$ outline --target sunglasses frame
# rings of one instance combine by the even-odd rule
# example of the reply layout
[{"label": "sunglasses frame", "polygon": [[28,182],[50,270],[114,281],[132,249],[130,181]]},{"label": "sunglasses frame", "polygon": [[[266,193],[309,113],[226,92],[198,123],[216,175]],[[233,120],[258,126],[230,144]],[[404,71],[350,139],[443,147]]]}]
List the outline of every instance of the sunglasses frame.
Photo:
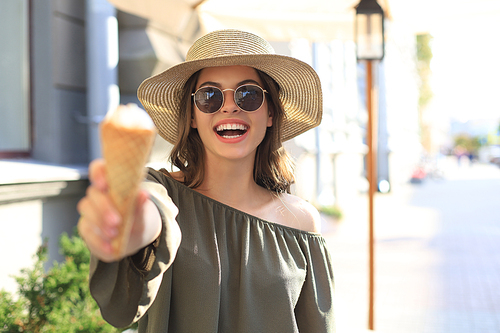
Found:
[{"label": "sunglasses frame", "polygon": [[[258,85],[254,84],[244,84],[239,86],[235,89],[228,88],[226,89],[221,89],[217,87],[213,86],[203,86],[199,88],[193,93],[191,94],[193,98],[193,102],[196,107],[203,113],[208,114],[212,114],[216,113],[221,110],[224,105],[225,101],[225,96],[224,92],[229,90],[234,92],[233,93],[233,99],[235,103],[235,104],[241,111],[248,112],[254,112],[260,109],[264,103],[265,99],[265,94],[268,93],[267,91]],[[236,100],[236,91],[242,87],[246,87],[244,86],[251,86],[258,87],[263,93],[263,98],[261,103],[259,107],[256,109],[252,111],[248,111],[241,108],[238,104]],[[199,90],[203,89],[204,88],[214,88],[219,90],[222,94],[222,102],[220,108],[213,112],[205,112],[201,110],[198,106],[196,102],[195,95],[197,94]]]}]

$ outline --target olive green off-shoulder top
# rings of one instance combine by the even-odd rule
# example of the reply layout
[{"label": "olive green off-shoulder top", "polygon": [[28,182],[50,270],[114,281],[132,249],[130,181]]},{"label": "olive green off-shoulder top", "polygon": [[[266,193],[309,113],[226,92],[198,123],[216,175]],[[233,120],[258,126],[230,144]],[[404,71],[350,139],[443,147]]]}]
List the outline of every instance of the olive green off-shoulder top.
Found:
[{"label": "olive green off-shoulder top", "polygon": [[[172,332],[178,333],[243,332],[275,333],[302,332],[318,333],[335,331],[333,302],[334,284],[331,260],[325,240],[320,234],[303,231],[263,220],[218,202],[193,190],[155,170],[150,169],[144,186],[151,194],[151,198],[160,210],[163,222],[162,232],[158,240],[135,255],[113,263],[104,263],[92,257],[90,272],[90,290],[100,307],[103,317],[114,326],[125,327],[139,319],[139,332],[163,333]],[[165,218],[166,205],[171,199],[180,211],[175,221]]]}]

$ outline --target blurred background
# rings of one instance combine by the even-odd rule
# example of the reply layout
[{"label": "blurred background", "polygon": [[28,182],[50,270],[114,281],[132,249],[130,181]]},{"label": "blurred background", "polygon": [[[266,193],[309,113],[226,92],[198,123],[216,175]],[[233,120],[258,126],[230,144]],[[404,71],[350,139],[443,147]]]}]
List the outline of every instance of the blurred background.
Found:
[{"label": "blurred background", "polygon": [[[16,292],[15,276],[21,268],[32,265],[32,257],[46,238],[49,259],[46,268],[65,258],[59,254],[58,239],[62,232],[72,233],[78,219],[76,205],[88,186],[87,169],[89,161],[100,156],[98,125],[107,111],[122,103],[139,103],[135,90],[144,79],[182,61],[192,41],[207,32],[228,27],[251,31],[269,40],[277,52],[304,60],[316,69],[323,84],[324,110],[322,125],[284,144],[296,160],[296,181],[292,192],[316,205],[324,217],[323,232],[330,245],[336,276],[338,332],[362,332],[367,330],[368,296],[368,224],[367,137],[368,117],[366,93],[367,63],[357,60],[355,30],[356,0],[263,1],[239,2],[224,0],[4,0],[0,1],[0,205],[0,248],[3,252],[0,289]],[[378,0],[385,13],[385,57],[374,62],[373,83],[376,132],[375,256],[375,332],[500,332],[500,107],[497,101],[500,89],[500,45],[495,37],[500,31],[500,0],[430,0],[411,2],[400,0]],[[169,144],[158,136],[149,162],[152,167],[168,167]]]}]

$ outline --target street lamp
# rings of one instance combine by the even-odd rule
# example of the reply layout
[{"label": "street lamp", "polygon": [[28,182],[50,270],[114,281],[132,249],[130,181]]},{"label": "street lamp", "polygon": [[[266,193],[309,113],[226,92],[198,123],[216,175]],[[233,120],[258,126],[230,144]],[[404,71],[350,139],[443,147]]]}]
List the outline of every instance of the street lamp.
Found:
[{"label": "street lamp", "polygon": [[381,7],[376,0],[361,0],[356,7],[355,33],[356,43],[356,55],[358,61],[366,61],[366,104],[368,116],[367,133],[367,143],[368,147],[367,162],[367,176],[369,183],[369,301],[368,328],[374,331],[374,224],[374,194],[377,189],[377,149],[377,123],[376,108],[373,107],[373,80],[372,61],[382,61],[384,54],[384,13]]},{"label": "street lamp", "polygon": [[376,0],[361,0],[356,7],[356,40],[357,50],[356,54],[358,60],[382,60],[384,56],[384,13],[381,7]]}]

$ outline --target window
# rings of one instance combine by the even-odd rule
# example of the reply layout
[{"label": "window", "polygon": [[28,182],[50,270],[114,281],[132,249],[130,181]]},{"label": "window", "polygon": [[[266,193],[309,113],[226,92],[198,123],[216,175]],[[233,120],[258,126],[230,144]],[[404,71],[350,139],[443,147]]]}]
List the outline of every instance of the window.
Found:
[{"label": "window", "polygon": [[21,154],[29,152],[31,144],[30,111],[29,38],[29,0],[1,0],[0,21],[0,135],[0,156]]}]

